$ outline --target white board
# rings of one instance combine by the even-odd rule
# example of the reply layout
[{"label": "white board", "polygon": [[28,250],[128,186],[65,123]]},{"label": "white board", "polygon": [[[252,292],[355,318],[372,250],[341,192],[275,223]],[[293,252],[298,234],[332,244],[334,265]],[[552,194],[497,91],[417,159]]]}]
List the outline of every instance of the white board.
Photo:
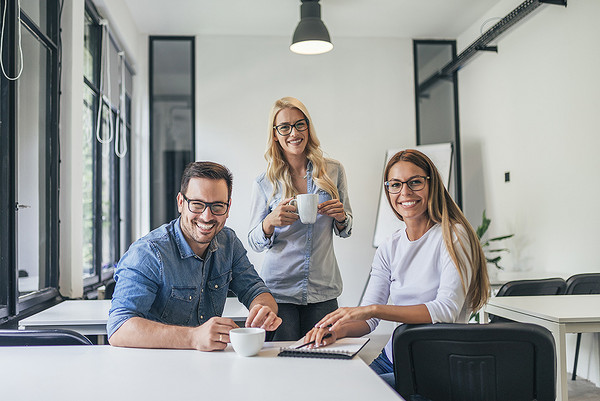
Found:
[{"label": "white board", "polygon": [[[384,170],[382,171],[380,200],[379,202],[377,218],[373,242],[373,246],[377,248],[382,243],[397,230],[405,227],[404,223],[396,217],[388,203],[383,184],[383,176]],[[445,186],[449,188],[453,152],[451,143],[444,143],[440,144],[424,145],[413,147],[413,148],[422,152],[430,158],[440,173]],[[405,150],[407,148],[400,148],[396,149],[387,149],[383,170],[387,164],[391,157],[401,150]]]}]

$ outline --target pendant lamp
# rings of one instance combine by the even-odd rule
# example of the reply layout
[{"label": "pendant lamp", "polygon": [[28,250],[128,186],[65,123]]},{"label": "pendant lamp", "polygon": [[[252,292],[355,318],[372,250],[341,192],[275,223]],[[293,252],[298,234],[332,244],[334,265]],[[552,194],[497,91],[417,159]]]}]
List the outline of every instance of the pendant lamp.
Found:
[{"label": "pendant lamp", "polygon": [[321,19],[321,7],[318,0],[301,0],[302,3],[300,9],[301,19],[293,34],[293,38],[290,50],[295,53],[302,54],[321,54],[329,51],[333,49],[329,33],[325,25]]}]

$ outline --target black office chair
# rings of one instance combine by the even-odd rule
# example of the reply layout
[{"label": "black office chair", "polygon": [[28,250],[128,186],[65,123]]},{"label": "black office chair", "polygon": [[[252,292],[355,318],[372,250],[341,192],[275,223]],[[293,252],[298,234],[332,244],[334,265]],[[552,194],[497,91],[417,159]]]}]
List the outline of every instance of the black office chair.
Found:
[{"label": "black office chair", "polygon": [[[586,274],[579,274],[571,276],[566,282],[567,286],[565,293],[567,295],[600,294],[600,273],[588,273]],[[576,380],[576,375],[581,338],[581,333],[577,333],[576,347],[575,351],[573,371],[572,372],[572,380]]]},{"label": "black office chair", "polygon": [[47,330],[0,330],[0,346],[40,346],[63,345],[92,345],[92,342],[86,337],[72,330],[49,329]]},{"label": "black office chair", "polygon": [[[525,296],[548,295],[561,295],[565,293],[566,287],[566,283],[564,279],[560,278],[549,278],[547,279],[521,280],[509,281],[502,286],[496,295],[497,297],[504,296]],[[490,323],[504,322],[508,322],[511,320],[495,316],[490,314],[489,319]]]},{"label": "black office chair", "polygon": [[491,324],[448,324],[400,325],[393,334],[393,354],[396,391],[407,400],[411,400],[415,394],[436,401],[486,401],[499,400],[522,401],[554,401],[556,396],[556,363],[554,338],[546,328],[532,324],[512,322]]}]

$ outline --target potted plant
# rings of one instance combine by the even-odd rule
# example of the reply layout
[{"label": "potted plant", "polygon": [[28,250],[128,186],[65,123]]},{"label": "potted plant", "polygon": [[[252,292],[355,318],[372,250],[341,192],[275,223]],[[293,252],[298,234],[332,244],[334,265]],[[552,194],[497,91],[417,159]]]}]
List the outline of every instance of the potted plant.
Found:
[{"label": "potted plant", "polygon": [[488,230],[491,221],[488,217],[487,219],[485,210],[483,209],[482,222],[476,230],[476,234],[480,240],[486,259],[487,263],[495,265],[497,269],[503,270],[503,267],[499,265],[502,255],[499,253],[505,252],[509,252],[509,249],[505,248],[500,248],[490,249],[492,242],[495,242],[510,238],[514,236],[514,234],[507,235],[491,238],[489,238],[483,242],[482,238]]}]

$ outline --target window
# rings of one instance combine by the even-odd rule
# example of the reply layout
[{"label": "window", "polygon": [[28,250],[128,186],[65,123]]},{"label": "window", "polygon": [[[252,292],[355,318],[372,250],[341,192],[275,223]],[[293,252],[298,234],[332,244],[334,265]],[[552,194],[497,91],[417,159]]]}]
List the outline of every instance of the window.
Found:
[{"label": "window", "polygon": [[452,142],[453,156],[450,178],[450,186],[448,190],[459,207],[462,205],[462,198],[460,166],[461,161],[458,110],[457,74],[436,79],[432,78],[443,67],[456,57],[456,42],[444,40],[414,40],[414,49],[415,93],[417,120],[417,145],[422,145]]},{"label": "window", "polygon": [[0,77],[0,166],[0,319],[10,318],[40,303],[55,297],[58,293],[58,164],[59,160],[58,139],[59,38],[58,31],[60,15],[58,0],[49,0],[45,2],[25,2],[20,10],[18,0],[8,0],[0,3],[0,11],[4,13],[2,66],[4,71]]},{"label": "window", "polygon": [[194,101],[195,97],[194,82],[194,37],[150,37],[150,161],[151,165],[150,182],[151,229],[155,228],[174,219],[178,216],[176,197],[179,191],[181,176],[186,165],[194,160]]},{"label": "window", "polygon": [[132,72],[120,47],[107,26],[99,24],[101,19],[92,3],[88,2],[86,6],[84,37],[84,89],[83,104],[84,112],[83,137],[84,173],[83,204],[83,221],[84,225],[82,243],[84,259],[82,269],[85,292],[92,290],[108,279],[112,277],[115,264],[131,242],[132,233],[131,208],[131,176],[130,172],[131,106]]}]

